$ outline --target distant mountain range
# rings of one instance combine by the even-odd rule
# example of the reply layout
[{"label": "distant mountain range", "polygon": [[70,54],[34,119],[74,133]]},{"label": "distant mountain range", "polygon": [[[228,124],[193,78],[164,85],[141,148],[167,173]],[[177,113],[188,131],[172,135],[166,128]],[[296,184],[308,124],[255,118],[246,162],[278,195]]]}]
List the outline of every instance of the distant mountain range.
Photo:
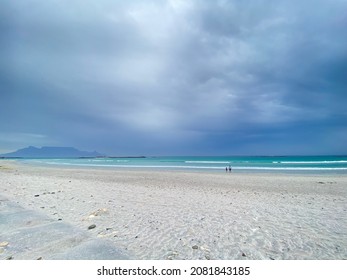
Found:
[{"label": "distant mountain range", "polygon": [[98,157],[103,155],[95,151],[93,152],[81,151],[75,148],[71,147],[45,147],[39,148],[30,146],[25,148],[17,150],[17,151],[0,155],[0,157],[13,158],[13,157],[26,158],[31,158],[29,157],[38,158],[55,158],[53,157],[62,158],[67,158],[72,157],[70,158],[83,157]]}]

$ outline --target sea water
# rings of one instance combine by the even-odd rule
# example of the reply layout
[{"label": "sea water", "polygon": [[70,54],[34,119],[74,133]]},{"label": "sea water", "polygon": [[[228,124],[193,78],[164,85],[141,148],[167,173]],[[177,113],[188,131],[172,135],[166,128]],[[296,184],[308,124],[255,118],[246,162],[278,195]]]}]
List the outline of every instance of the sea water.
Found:
[{"label": "sea water", "polygon": [[310,172],[319,173],[323,172],[334,173],[347,173],[347,156],[193,156],[162,156],[158,157],[131,157],[113,158],[109,157],[91,158],[64,158],[30,159],[21,159],[20,161],[39,164],[65,166],[111,168],[149,169],[172,170],[210,171],[225,172],[226,168],[230,166],[233,172],[250,172],[254,171],[259,172]]}]

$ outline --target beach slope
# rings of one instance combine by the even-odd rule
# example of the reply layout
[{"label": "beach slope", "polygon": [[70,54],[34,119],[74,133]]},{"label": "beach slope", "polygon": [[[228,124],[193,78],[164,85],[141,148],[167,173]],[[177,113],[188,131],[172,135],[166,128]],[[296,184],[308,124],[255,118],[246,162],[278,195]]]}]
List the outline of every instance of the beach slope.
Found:
[{"label": "beach slope", "polygon": [[[136,259],[347,259],[347,175],[242,174],[165,171],[78,169],[42,167],[0,162],[0,194],[15,204],[43,215],[52,221],[64,222],[83,232],[87,233],[97,240],[102,240],[112,243],[115,247]],[[16,239],[7,238],[2,234],[0,242],[7,242],[15,246]],[[22,258],[35,259],[39,255],[28,252]],[[0,252],[1,260],[7,249],[3,247]],[[1,212],[4,219],[12,213]]]}]

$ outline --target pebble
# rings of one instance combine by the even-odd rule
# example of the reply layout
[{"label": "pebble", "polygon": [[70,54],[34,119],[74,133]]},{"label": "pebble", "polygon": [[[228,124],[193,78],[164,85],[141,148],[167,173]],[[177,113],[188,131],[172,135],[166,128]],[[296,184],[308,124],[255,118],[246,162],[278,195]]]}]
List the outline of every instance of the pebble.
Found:
[{"label": "pebble", "polygon": [[33,196],[35,197],[39,197],[39,195],[37,194],[35,195]]},{"label": "pebble", "polygon": [[96,228],[96,226],[97,225],[93,224],[89,226],[88,229],[89,230]]},{"label": "pebble", "polygon": [[242,253],[242,257],[246,257],[246,254],[244,253]]},{"label": "pebble", "polygon": [[0,247],[4,247],[8,246],[9,242],[5,242],[7,241],[3,242],[0,242]]},{"label": "pebble", "polygon": [[200,248],[196,245],[192,246],[192,249],[196,249]]},{"label": "pebble", "polygon": [[99,209],[93,212],[89,215],[89,218],[93,218],[97,216],[102,216],[100,215],[108,214],[108,209],[104,208],[100,209]]}]

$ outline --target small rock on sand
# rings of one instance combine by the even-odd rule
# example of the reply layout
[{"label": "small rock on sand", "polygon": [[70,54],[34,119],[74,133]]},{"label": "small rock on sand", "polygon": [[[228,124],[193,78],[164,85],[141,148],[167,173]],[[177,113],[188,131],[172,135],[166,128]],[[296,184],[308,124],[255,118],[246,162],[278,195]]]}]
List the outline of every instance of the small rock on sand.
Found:
[{"label": "small rock on sand", "polygon": [[192,246],[192,249],[196,249],[200,248],[196,245]]},{"label": "small rock on sand", "polygon": [[5,242],[7,241],[3,242],[0,242],[0,247],[4,247],[8,246],[9,242]]},{"label": "small rock on sand", "polygon": [[97,216],[102,216],[100,215],[108,214],[108,209],[104,208],[100,209],[99,209],[93,212],[89,215],[89,218],[93,218]]},{"label": "small rock on sand", "polygon": [[93,224],[89,226],[88,229],[89,230],[96,228],[96,226],[97,225]]}]

